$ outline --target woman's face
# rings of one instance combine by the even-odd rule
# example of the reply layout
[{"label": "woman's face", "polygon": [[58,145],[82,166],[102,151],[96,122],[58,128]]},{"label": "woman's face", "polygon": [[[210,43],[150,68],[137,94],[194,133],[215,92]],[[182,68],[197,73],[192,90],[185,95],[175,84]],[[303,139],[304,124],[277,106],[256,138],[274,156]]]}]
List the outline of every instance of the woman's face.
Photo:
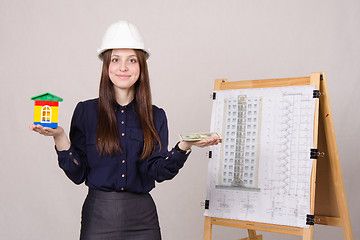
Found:
[{"label": "woman's face", "polygon": [[112,51],[110,64],[109,65],[109,75],[110,79],[114,85],[114,87],[123,90],[130,90],[134,89],[134,85],[138,79],[140,74],[140,68],[136,54],[133,49],[113,49]]}]

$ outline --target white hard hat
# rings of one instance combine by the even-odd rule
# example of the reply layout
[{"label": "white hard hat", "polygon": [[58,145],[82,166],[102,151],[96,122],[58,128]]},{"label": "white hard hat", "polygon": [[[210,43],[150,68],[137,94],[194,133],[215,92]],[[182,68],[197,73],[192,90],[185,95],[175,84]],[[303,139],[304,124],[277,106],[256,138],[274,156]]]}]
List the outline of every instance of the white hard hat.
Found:
[{"label": "white hard hat", "polygon": [[131,49],[139,49],[143,50],[146,54],[146,58],[149,58],[150,54],[149,49],[146,49],[143,38],[140,32],[137,27],[133,24],[127,21],[122,20],[115,23],[109,26],[105,33],[104,37],[103,37],[101,46],[98,50],[98,56],[102,61],[102,53],[107,50],[110,49],[128,48]]}]

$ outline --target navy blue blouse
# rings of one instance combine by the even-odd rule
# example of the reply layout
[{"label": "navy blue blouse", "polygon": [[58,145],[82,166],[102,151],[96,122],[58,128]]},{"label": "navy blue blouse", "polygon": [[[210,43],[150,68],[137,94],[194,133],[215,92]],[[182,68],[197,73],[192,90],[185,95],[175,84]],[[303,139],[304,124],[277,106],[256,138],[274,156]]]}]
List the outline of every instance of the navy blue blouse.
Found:
[{"label": "navy blue blouse", "polygon": [[85,181],[85,183],[89,188],[107,191],[127,191],[137,193],[146,193],[155,187],[155,181],[160,182],[171,179],[176,175],[183,166],[189,154],[181,153],[174,149],[168,152],[168,132],[167,119],[163,109],[153,106],[153,114],[154,124],[161,141],[161,151],[158,143],[152,155],[146,159],[140,159],[144,142],[143,132],[140,123],[136,110],[134,100],[126,106],[118,106],[116,110],[120,139],[120,144],[122,152],[111,157],[108,155],[100,156],[96,147],[96,134],[98,103],[98,99],[93,99],[78,103],[74,112],[72,119],[70,131],[70,136],[71,146],[69,150],[61,151],[57,151],[59,164],[66,174],[74,183],[79,184]]}]

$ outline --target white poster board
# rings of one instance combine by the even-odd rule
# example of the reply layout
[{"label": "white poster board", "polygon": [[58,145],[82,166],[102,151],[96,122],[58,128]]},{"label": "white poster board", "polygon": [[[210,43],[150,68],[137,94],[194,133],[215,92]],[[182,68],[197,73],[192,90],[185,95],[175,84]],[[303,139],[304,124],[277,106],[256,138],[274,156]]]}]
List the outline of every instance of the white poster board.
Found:
[{"label": "white poster board", "polygon": [[207,192],[208,208],[205,212],[205,216],[267,223],[307,228],[305,215],[310,214],[310,191],[311,173],[313,161],[310,157],[310,151],[313,147],[314,118],[316,101],[313,97],[314,85],[301,86],[224,90],[216,91],[216,97],[213,103],[211,126],[211,131],[218,132],[223,138],[223,142],[216,146],[211,147],[212,157],[209,164],[209,170]]}]

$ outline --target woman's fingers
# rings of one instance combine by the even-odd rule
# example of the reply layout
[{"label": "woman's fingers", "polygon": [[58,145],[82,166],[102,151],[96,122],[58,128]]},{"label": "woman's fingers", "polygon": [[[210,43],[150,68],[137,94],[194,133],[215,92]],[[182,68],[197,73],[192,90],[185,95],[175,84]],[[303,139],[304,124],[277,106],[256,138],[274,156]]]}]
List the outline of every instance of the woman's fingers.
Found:
[{"label": "woman's fingers", "polygon": [[201,148],[213,145],[217,145],[219,143],[219,139],[218,139],[215,137],[210,139],[205,140],[201,140],[194,143],[194,145]]},{"label": "woman's fingers", "polygon": [[54,136],[56,133],[56,129],[53,129],[48,127],[44,127],[40,125],[35,125],[33,124],[29,126],[30,130],[31,130],[45,136]]}]

